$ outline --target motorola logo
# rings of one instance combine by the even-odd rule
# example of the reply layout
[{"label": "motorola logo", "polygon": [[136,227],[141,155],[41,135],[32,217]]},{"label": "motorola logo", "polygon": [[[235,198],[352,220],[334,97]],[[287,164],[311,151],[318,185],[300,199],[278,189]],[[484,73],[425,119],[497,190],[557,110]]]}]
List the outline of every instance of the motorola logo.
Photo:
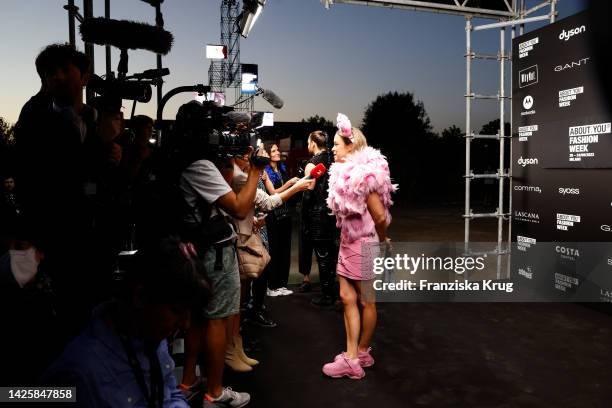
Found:
[{"label": "motorola logo", "polygon": [[590,57],[586,57],[575,61],[571,61],[567,63],[559,65],[558,65],[554,68],[555,72],[560,72],[577,67],[580,67],[586,65],[590,59]]},{"label": "motorola logo", "polygon": [[583,25],[567,31],[565,29],[561,32],[559,36],[559,40],[562,40],[567,41],[572,37],[576,35],[580,34],[586,31],[586,27],[587,26]]},{"label": "motorola logo", "polygon": [[558,189],[560,195],[580,195],[580,189],[578,188],[564,188],[562,187]]},{"label": "motorola logo", "polygon": [[517,164],[523,167],[525,167],[528,165],[535,165],[539,164],[539,162],[537,158],[523,158],[522,156],[517,160]]},{"label": "motorola logo", "polygon": [[523,105],[524,109],[529,110],[533,106],[534,102],[534,100],[532,96],[528,95],[523,99]]},{"label": "motorola logo", "polygon": [[538,82],[538,65],[532,66],[519,71],[519,88],[523,88],[534,84]]}]

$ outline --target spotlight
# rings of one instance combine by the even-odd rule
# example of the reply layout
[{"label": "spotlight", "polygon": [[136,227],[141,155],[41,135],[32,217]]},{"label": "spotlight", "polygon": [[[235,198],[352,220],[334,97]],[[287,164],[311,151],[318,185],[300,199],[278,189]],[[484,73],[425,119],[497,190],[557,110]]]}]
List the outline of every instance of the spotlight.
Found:
[{"label": "spotlight", "polygon": [[245,38],[247,38],[253,26],[262,12],[266,2],[266,0],[244,0],[243,4],[243,8],[242,12],[240,16],[239,27],[239,34]]}]

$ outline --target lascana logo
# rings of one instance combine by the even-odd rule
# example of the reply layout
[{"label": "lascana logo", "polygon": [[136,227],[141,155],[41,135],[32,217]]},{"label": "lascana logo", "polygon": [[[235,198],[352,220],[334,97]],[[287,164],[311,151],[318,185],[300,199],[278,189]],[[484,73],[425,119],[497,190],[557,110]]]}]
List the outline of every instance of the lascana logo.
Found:
[{"label": "lascana logo", "polygon": [[524,109],[531,109],[534,103],[534,100],[532,96],[528,95],[523,99],[523,105]]},{"label": "lascana logo", "polygon": [[534,165],[538,164],[538,159],[536,158],[522,158],[522,156],[517,160],[517,164],[523,167],[525,167],[528,165]]},{"label": "lascana logo", "polygon": [[564,30],[560,33],[559,38],[561,40],[568,41],[571,37],[582,33],[586,31],[586,27],[583,25],[579,27],[577,27],[568,31]]}]

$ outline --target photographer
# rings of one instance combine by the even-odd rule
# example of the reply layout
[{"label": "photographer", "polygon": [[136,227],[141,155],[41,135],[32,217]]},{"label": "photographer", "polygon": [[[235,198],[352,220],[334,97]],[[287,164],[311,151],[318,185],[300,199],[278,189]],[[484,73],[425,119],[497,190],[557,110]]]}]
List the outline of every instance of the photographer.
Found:
[{"label": "photographer", "polygon": [[184,219],[187,231],[186,237],[195,243],[204,266],[206,276],[212,287],[212,299],[204,311],[207,320],[204,325],[191,327],[185,338],[185,362],[182,389],[196,382],[195,367],[198,355],[203,344],[206,354],[206,369],[208,386],[204,407],[243,407],[251,400],[247,393],[238,393],[222,386],[222,381],[229,325],[239,313],[240,299],[240,279],[235,247],[236,234],[226,216],[242,219],[248,215],[253,206],[258,180],[265,165],[251,154],[251,165],[245,185],[239,193],[234,192],[223,177],[218,167],[224,164],[236,149],[251,152],[252,148],[238,145],[240,140],[218,132],[222,119],[218,108],[212,104],[205,105],[192,101],[182,106],[177,114],[175,128],[176,136],[182,139],[180,154],[186,167],[181,173],[179,185],[189,209]]}]

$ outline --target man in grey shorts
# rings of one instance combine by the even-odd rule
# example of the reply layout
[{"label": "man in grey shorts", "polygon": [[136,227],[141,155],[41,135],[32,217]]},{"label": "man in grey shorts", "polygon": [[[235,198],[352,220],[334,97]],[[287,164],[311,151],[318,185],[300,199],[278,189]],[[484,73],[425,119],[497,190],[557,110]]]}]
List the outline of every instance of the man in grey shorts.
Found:
[{"label": "man in grey shorts", "polygon": [[[238,263],[234,246],[236,234],[234,230],[205,248],[199,249],[199,255],[204,264],[206,274],[212,289],[212,297],[205,311],[206,322],[202,324],[192,324],[185,338],[185,359],[183,379],[180,388],[189,390],[196,382],[195,368],[200,350],[204,350],[206,356],[207,392],[205,396],[204,407],[227,407],[236,408],[245,406],[250,400],[249,394],[236,392],[222,386],[222,380],[226,351],[228,326],[239,313],[240,299],[240,281]],[[245,187],[238,193],[234,192],[215,164],[207,158],[197,157],[182,171],[179,184],[184,199],[193,212],[190,216],[195,218],[196,224],[205,221],[203,217],[218,218],[228,216],[243,219],[253,207],[257,186],[263,167],[258,168],[254,163],[251,167]],[[190,150],[196,153],[202,151],[207,147],[194,145]],[[197,110],[199,106],[187,104],[180,108]],[[209,214],[203,209],[210,209]]]}]

